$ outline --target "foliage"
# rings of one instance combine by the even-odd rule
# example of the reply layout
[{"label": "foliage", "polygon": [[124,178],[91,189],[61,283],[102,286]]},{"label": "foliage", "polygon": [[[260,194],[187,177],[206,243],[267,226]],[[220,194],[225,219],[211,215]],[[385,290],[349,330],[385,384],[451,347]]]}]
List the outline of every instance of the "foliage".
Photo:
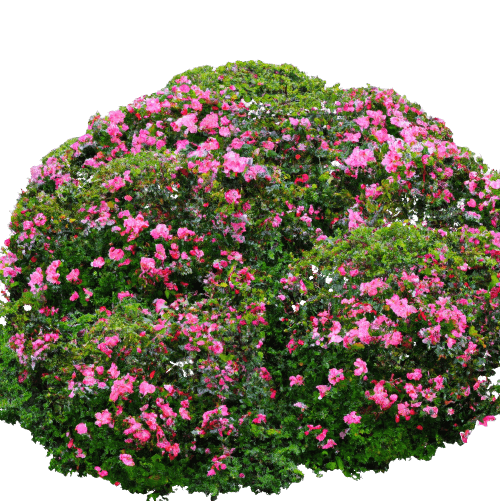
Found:
[{"label": "foliage", "polygon": [[164,499],[177,486],[215,496],[249,486],[253,492],[277,493],[302,479],[301,463],[317,473],[337,469],[357,480],[364,471],[386,472],[392,460],[412,457],[428,460],[446,443],[463,445],[477,421],[485,425],[499,413],[499,387],[486,380],[499,365],[499,232],[499,176],[466,148],[456,146],[446,125],[394,91],[371,87],[345,90],[306,75],[293,66],[236,61],[214,70],[207,65],[176,76],[160,91],[110,113],[91,117],[86,134],[70,140],[43,158],[17,201],[0,265],[0,277],[10,296],[0,307],[7,324],[0,327],[0,419],[12,424],[19,422],[52,456],[50,469],[66,474],[98,475],[132,493],[149,493],[148,499]]}]

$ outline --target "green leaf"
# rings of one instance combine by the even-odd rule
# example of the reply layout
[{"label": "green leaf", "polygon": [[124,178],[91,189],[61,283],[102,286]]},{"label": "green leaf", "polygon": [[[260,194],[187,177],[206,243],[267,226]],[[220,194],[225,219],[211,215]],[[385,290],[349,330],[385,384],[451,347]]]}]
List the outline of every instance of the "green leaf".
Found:
[{"label": "green leaf", "polygon": [[498,279],[496,274],[491,274],[491,281],[489,285],[489,291],[494,287],[495,287],[498,282],[499,284],[499,279]]},{"label": "green leaf", "polygon": [[338,465],[334,462],[330,462],[325,465],[325,466],[327,469],[332,470],[338,469]]}]

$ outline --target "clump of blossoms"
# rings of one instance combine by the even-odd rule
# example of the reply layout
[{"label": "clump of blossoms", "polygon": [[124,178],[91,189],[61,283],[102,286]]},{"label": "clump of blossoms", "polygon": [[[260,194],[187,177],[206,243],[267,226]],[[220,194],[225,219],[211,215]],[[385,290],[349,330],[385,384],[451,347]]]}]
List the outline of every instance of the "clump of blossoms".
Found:
[{"label": "clump of blossoms", "polygon": [[205,65],[177,76],[159,91],[103,116],[91,116],[86,133],[61,145],[31,169],[31,179],[17,201],[0,262],[0,278],[9,292],[0,310],[7,321],[0,331],[0,419],[10,423],[20,422],[53,456],[49,469],[64,473],[98,476],[130,492],[165,498],[177,486],[214,496],[249,486],[254,493],[277,493],[303,478],[299,464],[320,472],[339,468],[345,475],[359,480],[361,471],[386,472],[393,460],[411,457],[428,460],[446,443],[463,445],[477,424],[485,426],[499,414],[499,387],[488,380],[499,365],[499,173],[492,171],[466,148],[457,146],[445,124],[393,91],[371,87],[344,90],[308,76],[292,66],[249,61],[228,64],[215,70]]}]

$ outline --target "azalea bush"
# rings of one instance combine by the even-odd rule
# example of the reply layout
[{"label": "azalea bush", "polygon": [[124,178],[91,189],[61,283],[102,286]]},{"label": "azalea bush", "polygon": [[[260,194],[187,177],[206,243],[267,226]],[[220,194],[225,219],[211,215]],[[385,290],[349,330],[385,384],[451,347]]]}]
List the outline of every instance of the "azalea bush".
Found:
[{"label": "azalea bush", "polygon": [[45,156],[18,199],[9,224],[13,234],[2,246],[0,277],[8,292],[0,308],[5,323],[0,328],[0,419],[12,424],[18,422],[51,454],[50,470],[99,477],[128,491],[163,499],[178,486],[214,497],[248,487],[254,492],[277,493],[302,479],[301,464],[318,474],[335,469],[356,480],[363,471],[386,472],[393,460],[413,457],[429,461],[445,443],[464,445],[477,424],[486,426],[499,412],[499,387],[488,380],[499,365],[499,175],[466,148],[457,146],[443,120],[432,117],[392,89],[327,87],[322,79],[309,77],[293,66],[238,61],[215,69],[205,65],[176,76],[162,89],[104,116],[92,115],[84,135],[69,140]]}]

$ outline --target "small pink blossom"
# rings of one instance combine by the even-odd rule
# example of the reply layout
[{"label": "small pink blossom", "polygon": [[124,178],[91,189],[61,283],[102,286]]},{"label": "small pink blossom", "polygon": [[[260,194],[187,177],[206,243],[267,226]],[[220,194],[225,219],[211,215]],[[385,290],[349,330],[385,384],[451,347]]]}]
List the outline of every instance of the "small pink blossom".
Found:
[{"label": "small pink blossom", "polygon": [[135,464],[130,454],[120,454],[119,458],[125,465],[130,466],[135,466]]},{"label": "small pink blossom", "polygon": [[362,359],[358,358],[357,359],[354,363],[355,366],[359,368],[354,371],[354,374],[358,376],[358,375],[365,374],[368,372],[367,366],[365,362]]},{"label": "small pink blossom", "polygon": [[227,203],[230,204],[234,204],[232,203],[238,204],[241,197],[241,196],[238,190],[228,190],[224,195]]},{"label": "small pink blossom", "polygon": [[334,385],[341,381],[345,379],[343,372],[343,369],[330,368],[329,372],[328,381],[333,385]]},{"label": "small pink blossom", "polygon": [[109,258],[113,260],[119,261],[123,258],[124,254],[124,251],[120,249],[116,249],[113,247],[111,247],[109,251]]},{"label": "small pink blossom", "polygon": [[295,376],[290,376],[289,378],[291,387],[297,384],[298,385],[303,385],[304,383],[303,376],[299,375]]},{"label": "small pink blossom", "polygon": [[251,421],[256,424],[260,424],[262,422],[266,423],[266,415],[262,414],[258,414],[258,416],[254,419]]},{"label": "small pink blossom", "polygon": [[151,394],[155,392],[156,390],[156,386],[145,381],[144,381],[140,384],[139,389],[139,391],[143,396],[147,394]]},{"label": "small pink blossom", "polygon": [[318,397],[318,399],[322,399],[325,395],[332,387],[333,386],[321,385],[317,385],[316,387],[319,391],[320,393]]},{"label": "small pink blossom", "polygon": [[87,434],[87,428],[85,424],[83,423],[79,423],[75,428],[78,434]]},{"label": "small pink blossom", "polygon": [[355,411],[352,411],[352,412],[345,416],[344,416],[343,420],[344,418],[345,423],[349,424],[354,423],[352,424],[357,424],[361,422],[361,416],[357,416]]},{"label": "small pink blossom", "polygon": [[91,264],[92,267],[101,268],[104,266],[105,262],[103,258],[104,257],[99,257],[92,261]]}]

